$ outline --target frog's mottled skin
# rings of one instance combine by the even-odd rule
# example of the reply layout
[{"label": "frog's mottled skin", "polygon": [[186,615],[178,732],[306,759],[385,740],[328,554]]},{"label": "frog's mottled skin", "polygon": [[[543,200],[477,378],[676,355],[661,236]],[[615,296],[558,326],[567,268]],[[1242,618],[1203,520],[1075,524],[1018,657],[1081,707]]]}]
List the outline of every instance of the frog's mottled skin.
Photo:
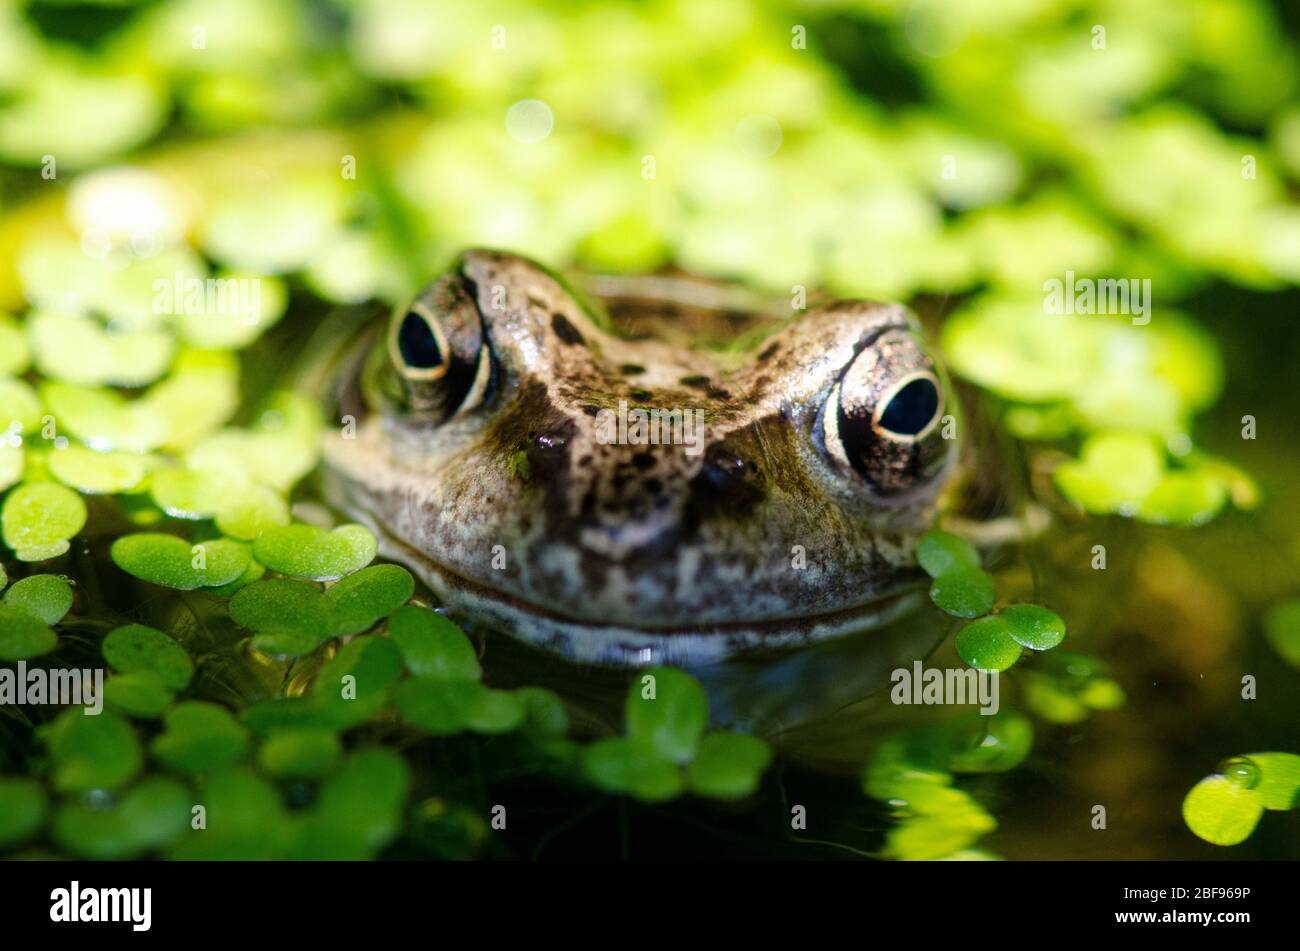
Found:
[{"label": "frog's mottled skin", "polygon": [[[858,468],[841,447],[842,405],[871,409],[907,373],[929,373],[943,392],[947,384],[924,350],[915,320],[900,306],[857,301],[836,302],[798,315],[745,354],[692,349],[665,339],[628,339],[593,317],[562,282],[526,258],[473,250],[411,306],[438,325],[446,365],[407,373],[395,329],[376,345],[363,378],[366,399],[356,428],[328,439],[325,489],[336,505],[377,532],[384,555],[411,566],[449,606],[573,659],[600,664],[703,663],[755,648],[797,645],[873,627],[915,603],[914,539],[932,520],[935,498],[956,457],[956,442],[941,437],[938,417],[912,441],[877,432],[854,443]],[[694,454],[681,445],[602,444],[597,413],[629,406],[703,411],[702,441]]]}]

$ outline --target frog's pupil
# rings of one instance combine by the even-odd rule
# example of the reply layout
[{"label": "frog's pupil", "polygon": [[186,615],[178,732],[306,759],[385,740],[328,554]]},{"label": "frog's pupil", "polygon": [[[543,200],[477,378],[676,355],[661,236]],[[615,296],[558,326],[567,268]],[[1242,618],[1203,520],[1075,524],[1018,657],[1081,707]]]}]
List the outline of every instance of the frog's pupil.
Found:
[{"label": "frog's pupil", "polygon": [[431,369],[441,364],[443,359],[437,340],[425,319],[415,312],[409,312],[404,318],[398,333],[398,349],[402,358],[410,368],[425,370]]},{"label": "frog's pupil", "polygon": [[901,436],[916,436],[931,422],[939,405],[939,392],[932,380],[919,378],[908,383],[894,395],[879,418],[879,426],[883,429]]}]

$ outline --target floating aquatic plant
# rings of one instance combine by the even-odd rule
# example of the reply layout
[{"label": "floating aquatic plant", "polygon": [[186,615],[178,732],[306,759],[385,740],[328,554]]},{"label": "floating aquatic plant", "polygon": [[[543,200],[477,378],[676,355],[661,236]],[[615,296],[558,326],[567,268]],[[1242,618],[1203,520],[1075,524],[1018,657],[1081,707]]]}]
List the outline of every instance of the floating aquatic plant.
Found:
[{"label": "floating aquatic plant", "polygon": [[1059,615],[1038,605],[1013,603],[990,615],[996,600],[995,579],[980,567],[980,556],[972,544],[956,535],[936,529],[926,533],[918,540],[916,548],[918,563],[933,579],[930,589],[931,600],[941,609],[952,616],[974,620],[959,631],[956,638],[956,650],[967,664],[980,669],[1002,671],[1016,663],[1025,648],[1035,651],[1050,651],[1065,639],[1065,625]]},{"label": "floating aquatic plant", "polygon": [[1221,763],[1216,773],[1203,779],[1187,793],[1182,808],[1184,821],[1193,833],[1210,843],[1222,846],[1238,845],[1251,835],[1266,810],[1286,811],[1300,806],[1300,755],[1282,752],[1262,752],[1233,757]]},{"label": "floating aquatic plant", "polygon": [[661,667],[642,672],[631,684],[624,704],[626,735],[598,741],[583,749],[582,766],[585,775],[600,788],[651,802],[673,799],[688,790],[698,795],[727,799],[741,798],[753,794],[772,757],[770,747],[759,738],[725,731],[706,732],[708,721],[708,701],[703,689],[694,678],[673,668]]}]

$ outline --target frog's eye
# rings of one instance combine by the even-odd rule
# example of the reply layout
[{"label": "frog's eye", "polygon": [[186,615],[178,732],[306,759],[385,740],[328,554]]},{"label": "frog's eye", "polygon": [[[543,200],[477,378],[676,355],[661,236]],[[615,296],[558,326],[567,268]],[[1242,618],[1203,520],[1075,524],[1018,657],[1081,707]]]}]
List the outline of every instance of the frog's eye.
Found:
[{"label": "frog's eye", "polygon": [[916,439],[938,420],[938,412],[941,402],[941,389],[938,380],[931,374],[925,373],[906,378],[881,400],[883,407],[875,412],[875,425],[878,430],[899,439]]},{"label": "frog's eye", "polygon": [[889,332],[861,351],[831,390],[823,417],[826,449],[842,467],[853,471],[881,495],[900,493],[927,482],[942,469],[950,447],[937,430],[944,411],[944,387],[915,335],[902,331]]},{"label": "frog's eye", "polygon": [[387,343],[389,362],[400,386],[402,400],[410,411],[438,422],[479,405],[483,400],[491,373],[491,360],[488,348],[483,345],[481,326],[477,308],[467,294],[442,281],[407,308],[398,310],[391,321]]},{"label": "frog's eye", "polygon": [[411,309],[396,324],[396,354],[408,374],[437,376],[445,373],[447,365],[443,355],[447,349],[446,341],[436,323],[420,310]]}]

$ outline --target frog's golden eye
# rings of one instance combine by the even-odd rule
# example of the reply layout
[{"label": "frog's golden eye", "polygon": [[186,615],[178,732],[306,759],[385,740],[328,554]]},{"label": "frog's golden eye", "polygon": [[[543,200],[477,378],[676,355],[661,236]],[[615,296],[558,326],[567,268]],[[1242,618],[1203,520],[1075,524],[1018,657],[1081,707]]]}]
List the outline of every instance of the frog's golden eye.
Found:
[{"label": "frog's golden eye", "polygon": [[901,493],[931,480],[942,469],[950,447],[937,430],[944,411],[944,386],[916,336],[905,331],[892,331],[881,336],[857,355],[830,392],[823,418],[826,449],[842,468],[853,471],[881,495]]},{"label": "frog's golden eye", "polygon": [[406,308],[398,310],[391,321],[387,338],[388,358],[399,386],[401,399],[409,411],[437,423],[480,405],[484,398],[491,373],[491,355],[483,340],[480,318],[476,306],[463,289],[445,282],[440,282]]}]

